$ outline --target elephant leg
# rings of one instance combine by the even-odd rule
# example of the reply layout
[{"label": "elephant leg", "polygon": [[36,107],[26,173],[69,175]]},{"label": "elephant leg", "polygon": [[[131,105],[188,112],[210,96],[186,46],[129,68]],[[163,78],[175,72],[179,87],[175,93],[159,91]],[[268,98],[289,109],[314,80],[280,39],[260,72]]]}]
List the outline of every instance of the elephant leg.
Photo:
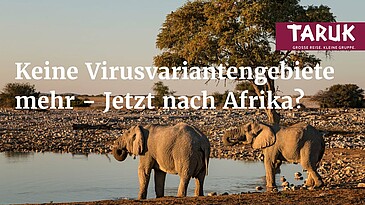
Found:
[{"label": "elephant leg", "polygon": [[318,172],[317,169],[318,167],[316,166],[320,164],[316,162],[314,162],[314,160],[312,161],[315,163],[311,163],[312,171],[313,169],[312,177],[314,181],[315,184],[314,187],[322,187],[324,184],[322,178]]},{"label": "elephant leg", "polygon": [[147,172],[144,170],[139,169],[138,171],[139,179],[140,188],[138,196],[138,199],[146,199],[147,195],[147,190],[150,178],[150,172],[152,171]]},{"label": "elephant leg", "polygon": [[324,183],[323,182],[321,177],[315,168],[310,172],[312,172],[311,175],[314,181],[314,187],[322,187]]},{"label": "elephant leg", "polygon": [[321,187],[323,185],[323,181],[322,181],[321,177],[316,170],[316,165],[312,163],[308,162],[303,162],[305,163],[302,163],[303,168],[307,170],[308,174],[308,178],[306,184],[306,186],[311,187]]},{"label": "elephant leg", "polygon": [[185,197],[187,193],[187,189],[190,179],[191,178],[185,175],[181,175],[180,178],[180,183],[178,189],[177,197]]},{"label": "elephant leg", "polygon": [[141,156],[140,159],[139,167],[138,168],[138,172],[139,182],[140,188],[138,196],[138,199],[146,199],[147,195],[147,190],[150,178],[150,174],[152,169],[153,161],[149,159],[148,160],[145,156]]},{"label": "elephant leg", "polygon": [[276,163],[274,164],[275,174],[280,174],[281,172],[280,167],[282,163],[282,161],[280,160],[276,160]]},{"label": "elephant leg", "polygon": [[310,181],[309,178],[308,179],[309,181],[308,184],[309,187],[319,187],[323,186],[323,182],[320,176],[316,170],[308,170],[309,174],[310,172],[310,178],[311,176]]},{"label": "elephant leg", "polygon": [[155,169],[154,172],[155,188],[156,198],[162,197],[164,196],[165,180],[166,176],[166,172],[160,171],[162,170]]},{"label": "elephant leg", "polygon": [[314,185],[314,181],[312,175],[311,177],[311,173],[308,172],[308,176],[305,184],[307,188],[308,187],[313,187]]},{"label": "elephant leg", "polygon": [[200,172],[198,176],[196,177],[195,182],[195,196],[204,196],[203,187],[205,176],[205,168],[204,171]]},{"label": "elephant leg", "polygon": [[275,162],[273,162],[270,158],[265,156],[264,162],[265,166],[266,176],[266,184],[267,190],[271,190],[272,188],[276,187],[275,178]]}]

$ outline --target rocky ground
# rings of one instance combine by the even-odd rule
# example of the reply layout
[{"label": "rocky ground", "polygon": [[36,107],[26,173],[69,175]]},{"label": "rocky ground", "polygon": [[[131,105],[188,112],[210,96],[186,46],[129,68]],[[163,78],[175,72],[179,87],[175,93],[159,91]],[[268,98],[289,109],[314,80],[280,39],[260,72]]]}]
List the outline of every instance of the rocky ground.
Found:
[{"label": "rocky ground", "polygon": [[[260,151],[255,151],[247,146],[239,145],[228,147],[222,145],[221,137],[226,129],[254,120],[266,121],[266,114],[259,110],[225,110],[191,111],[179,110],[113,111],[103,114],[101,110],[86,109],[78,110],[26,111],[16,111],[8,109],[0,109],[0,151],[31,152],[47,152],[96,153],[109,153],[114,140],[132,125],[139,124],[145,125],[150,123],[167,124],[175,124],[181,121],[197,126],[208,136],[212,146],[211,157],[220,158],[229,158],[237,160],[262,160],[263,156]],[[329,197],[338,195],[333,190],[346,188],[347,191],[354,191],[354,197],[358,192],[363,194],[359,199],[364,202],[364,189],[354,189],[355,187],[364,185],[365,179],[365,109],[308,109],[304,110],[281,111],[282,124],[287,125],[304,121],[327,133],[325,139],[327,148],[319,170],[327,186],[321,191],[325,194],[317,199],[324,200]],[[244,199],[249,196],[236,195],[232,198],[238,199],[237,203],[255,203]],[[201,203],[200,199],[193,198],[191,203]],[[260,197],[269,197],[272,195],[260,193]],[[273,199],[278,197],[282,199],[282,196],[273,194]],[[170,199],[166,199],[166,205],[171,203]],[[161,204],[165,203],[159,200],[153,202]],[[227,201],[234,205],[235,201]],[[289,199],[292,194],[288,193]],[[178,204],[180,199],[176,199]]]},{"label": "rocky ground", "polygon": [[175,197],[167,197],[155,199],[141,200],[120,200],[77,203],[72,204],[87,205],[112,205],[121,204],[126,205],[149,204],[167,205],[170,204],[194,205],[213,204],[236,205],[237,204],[260,204],[264,205],[287,204],[285,205],[320,204],[326,205],[329,204],[336,204],[343,205],[347,204],[352,205],[365,203],[365,189],[336,189],[332,190],[324,190],[314,191],[300,190],[293,192],[286,191],[274,193],[269,192],[259,193],[250,193],[234,194],[226,196],[194,197],[177,198]]}]

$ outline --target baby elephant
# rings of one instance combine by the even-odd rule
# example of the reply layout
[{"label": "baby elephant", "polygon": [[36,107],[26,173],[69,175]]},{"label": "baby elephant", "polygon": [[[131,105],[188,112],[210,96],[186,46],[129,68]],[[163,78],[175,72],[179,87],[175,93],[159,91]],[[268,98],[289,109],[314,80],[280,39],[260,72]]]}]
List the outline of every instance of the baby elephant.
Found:
[{"label": "baby elephant", "polygon": [[132,127],[116,140],[112,151],[116,160],[121,161],[125,160],[128,154],[139,155],[140,160],[138,170],[140,188],[138,196],[138,199],[145,199],[147,195],[147,191],[151,170],[154,169],[155,189],[156,197],[164,197],[164,190],[166,173],[177,174],[181,177],[177,195],[179,197],[186,196],[187,188],[189,182],[192,177],[196,178],[195,196],[203,196],[203,185],[205,177],[208,171],[208,167],[210,152],[210,144],[206,136],[195,127],[182,123],[173,126],[169,126],[149,125],[144,127],[140,126],[136,126]]},{"label": "baby elephant", "polygon": [[317,171],[317,167],[325,151],[325,144],[321,133],[313,127],[304,123],[299,123],[286,128],[277,126],[272,127],[261,123],[249,123],[247,124],[226,132],[223,137],[223,143],[226,145],[233,145],[241,141],[247,144],[251,144],[253,149],[263,149],[267,186],[269,190],[274,187],[276,187],[275,180],[275,170],[278,169],[282,161],[286,161],[294,163],[300,163],[304,169],[308,170],[308,178],[306,182],[306,186],[311,187],[319,187],[323,185],[323,181]]}]

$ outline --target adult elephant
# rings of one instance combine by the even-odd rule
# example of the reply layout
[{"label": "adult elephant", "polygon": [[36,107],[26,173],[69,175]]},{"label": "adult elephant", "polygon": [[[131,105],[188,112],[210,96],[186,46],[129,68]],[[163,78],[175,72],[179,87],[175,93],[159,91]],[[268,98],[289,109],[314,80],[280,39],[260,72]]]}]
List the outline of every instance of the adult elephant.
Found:
[{"label": "adult elephant", "polygon": [[273,127],[262,123],[253,122],[228,131],[224,135],[222,139],[225,145],[233,145],[239,142],[242,142],[246,144],[251,144],[252,148],[257,149],[263,149],[264,161],[266,173],[266,185],[269,190],[276,186],[275,181],[275,172],[280,166],[283,160],[284,161],[299,163],[308,171],[308,178],[306,181],[306,187],[319,187],[323,185],[323,181],[317,171],[317,167],[325,151],[325,144],[321,133],[313,127],[304,123],[299,123],[285,128],[277,126]]},{"label": "adult elephant", "polygon": [[121,161],[125,160],[128,154],[139,155],[140,160],[138,170],[139,183],[140,187],[138,198],[145,199],[147,195],[147,191],[151,170],[154,169],[155,189],[156,197],[164,197],[164,190],[166,173],[174,174],[178,174],[180,178],[180,182],[177,195],[179,197],[186,196],[187,188],[189,182],[192,177],[196,179],[195,196],[203,196],[203,185],[205,177],[208,171],[208,167],[210,151],[210,144],[206,136],[195,127],[182,123],[172,126],[149,125],[145,127],[139,126],[133,126],[120,137],[115,142],[112,152],[116,160]]}]

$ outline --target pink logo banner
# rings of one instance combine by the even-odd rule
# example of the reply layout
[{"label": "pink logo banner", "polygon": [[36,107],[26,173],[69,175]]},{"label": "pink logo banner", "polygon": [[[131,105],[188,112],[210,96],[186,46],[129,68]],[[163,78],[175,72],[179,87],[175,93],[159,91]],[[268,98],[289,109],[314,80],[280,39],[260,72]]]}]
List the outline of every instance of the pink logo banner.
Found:
[{"label": "pink logo banner", "polygon": [[365,50],[365,22],[338,22],[334,23],[316,22],[284,22],[282,23],[276,23],[276,50]]}]

